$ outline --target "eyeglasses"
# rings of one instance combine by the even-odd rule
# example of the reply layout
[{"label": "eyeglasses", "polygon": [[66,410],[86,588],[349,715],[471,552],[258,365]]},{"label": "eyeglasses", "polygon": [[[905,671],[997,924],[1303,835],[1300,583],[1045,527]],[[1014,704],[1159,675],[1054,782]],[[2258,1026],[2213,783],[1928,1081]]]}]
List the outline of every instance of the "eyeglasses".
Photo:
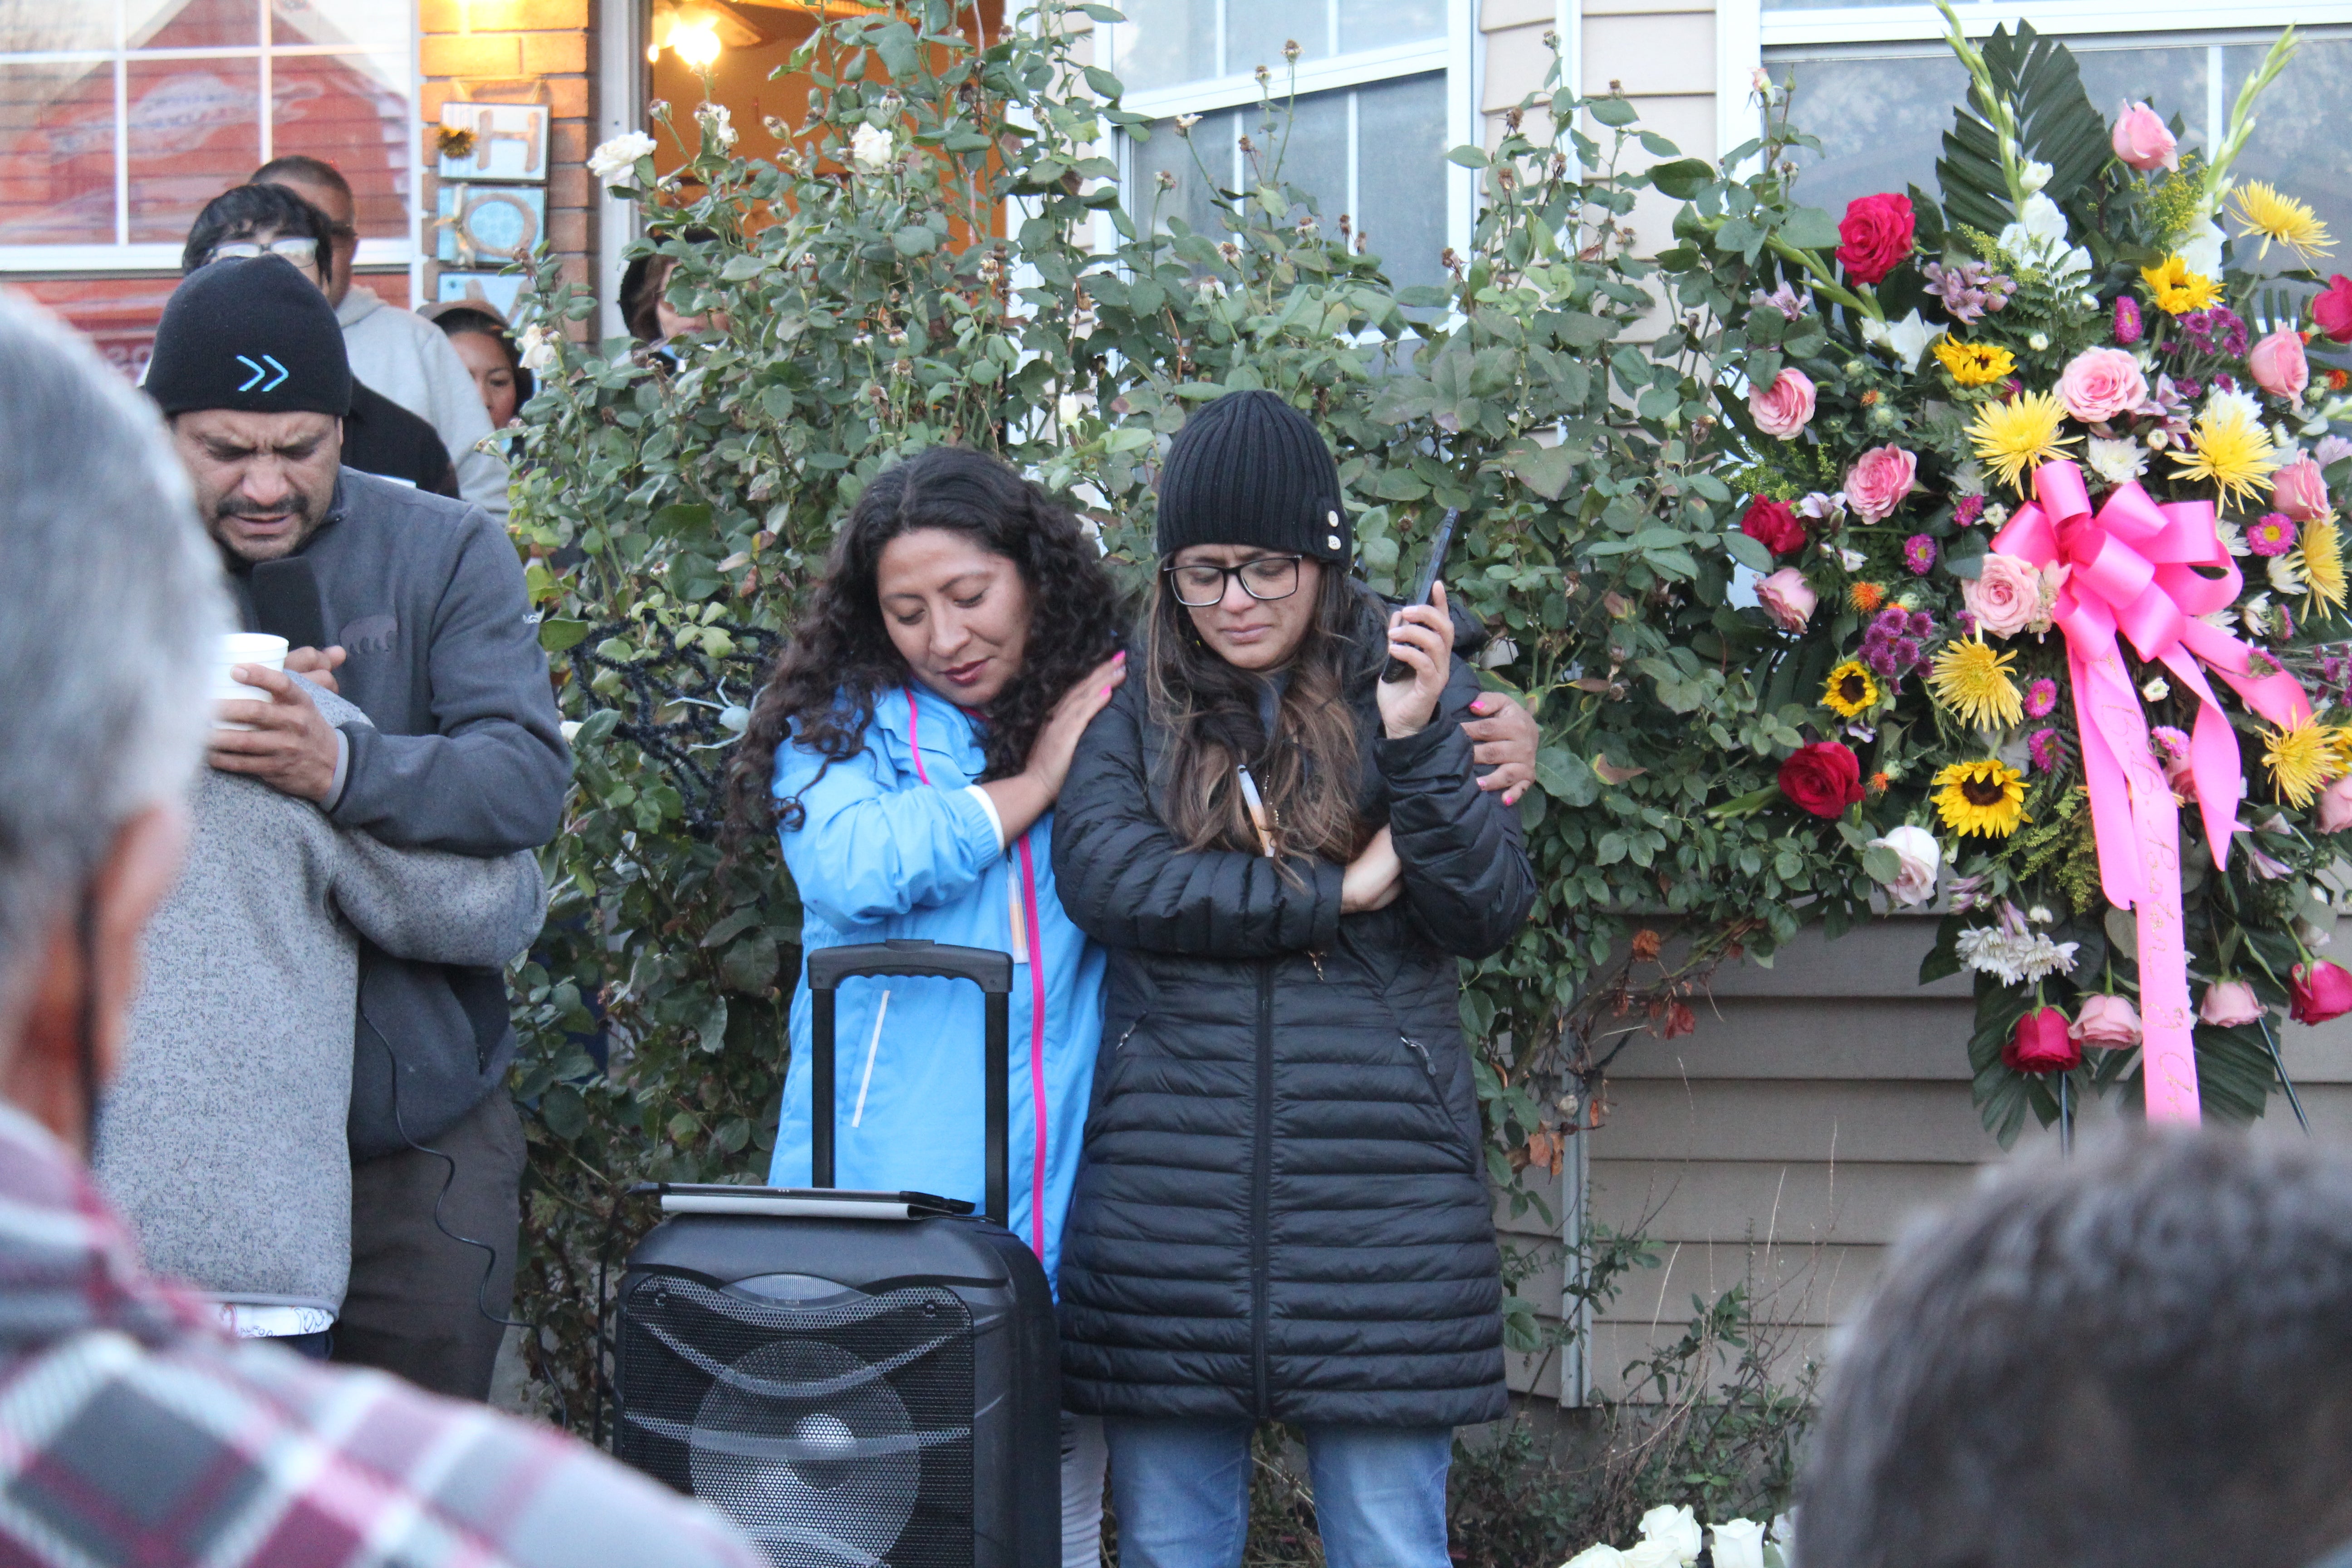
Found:
[{"label": "eyeglasses", "polygon": [[225,242],[215,247],[209,254],[208,260],[257,258],[264,255],[276,255],[299,267],[310,268],[316,265],[318,246],[314,239],[307,237],[279,237],[268,241],[238,240]]},{"label": "eyeglasses", "polygon": [[1298,587],[1298,568],[1302,555],[1263,556],[1229,567],[1206,564],[1177,564],[1163,569],[1171,583],[1178,604],[1190,607],[1207,607],[1222,602],[1229,580],[1237,578],[1248,596],[1262,601],[1280,600],[1295,595]]}]

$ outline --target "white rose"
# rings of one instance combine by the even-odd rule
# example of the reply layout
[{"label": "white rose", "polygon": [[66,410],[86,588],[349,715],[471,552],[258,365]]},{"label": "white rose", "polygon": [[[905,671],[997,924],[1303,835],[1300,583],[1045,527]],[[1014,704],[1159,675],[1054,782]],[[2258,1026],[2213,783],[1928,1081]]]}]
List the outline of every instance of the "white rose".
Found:
[{"label": "white rose", "polygon": [[2162,700],[2169,695],[2170,689],[2168,683],[2160,676],[2149,679],[2140,689],[2143,699],[2151,703]]},{"label": "white rose", "polygon": [[870,174],[882,172],[895,161],[896,153],[895,139],[891,132],[870,124],[860,124],[851,136],[852,158],[861,170]]},{"label": "white rose", "polygon": [[657,144],[651,136],[641,132],[632,132],[600,143],[590,154],[588,166],[601,186],[621,183],[632,176],[637,161],[655,153]]},{"label": "white rose", "polygon": [[2095,437],[2089,442],[2088,461],[2094,471],[2111,485],[2119,485],[2136,479],[2146,472],[2147,454],[2137,442],[2128,439],[2115,439]]},{"label": "white rose", "polygon": [[1764,1568],[1764,1525],[1758,1521],[1734,1520],[1711,1526],[1713,1549],[1712,1559],[1715,1568]]},{"label": "white rose", "polygon": [[1654,1538],[1643,1540],[1623,1552],[1620,1560],[1623,1568],[1679,1568],[1695,1560],[1679,1555],[1675,1542]]},{"label": "white rose", "polygon": [[558,368],[560,362],[560,353],[554,333],[543,323],[534,322],[524,329],[519,347],[519,359],[523,367],[537,375],[543,375]]},{"label": "white rose", "polygon": [[1625,1554],[1608,1543],[1599,1543],[1586,1549],[1569,1560],[1561,1568],[1622,1568],[1627,1560]]},{"label": "white rose", "polygon": [[1860,323],[1862,335],[1866,343],[1884,349],[1901,362],[1907,373],[1916,373],[1923,355],[1931,342],[1942,333],[1943,328],[1926,324],[1916,307],[1901,321],[1891,324],[1876,319],[1864,317]]},{"label": "white rose", "polygon": [[738,137],[732,126],[730,111],[725,105],[704,102],[696,110],[698,121],[719,151],[730,150]]},{"label": "white rose", "polygon": [[1693,1509],[1686,1506],[1663,1506],[1651,1510],[1643,1516],[1639,1527],[1644,1545],[1658,1542],[1673,1552],[1674,1556],[1664,1561],[1686,1564],[1695,1562],[1703,1546],[1703,1536]]},{"label": "white rose", "polygon": [[1915,906],[1931,900],[1935,895],[1941,858],[1940,845],[1932,833],[1917,826],[1906,825],[1894,828],[1882,837],[1869,841],[1871,847],[1885,847],[1895,854],[1900,866],[1895,879],[1886,885],[1890,899],[1901,906]]}]

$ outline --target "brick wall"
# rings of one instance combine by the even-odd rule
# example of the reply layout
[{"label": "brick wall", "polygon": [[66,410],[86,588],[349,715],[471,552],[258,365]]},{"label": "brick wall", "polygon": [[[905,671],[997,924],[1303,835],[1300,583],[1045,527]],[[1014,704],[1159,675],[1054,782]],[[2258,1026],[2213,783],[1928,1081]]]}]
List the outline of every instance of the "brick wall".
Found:
[{"label": "brick wall", "polygon": [[[431,148],[445,101],[542,102],[551,108],[546,243],[562,258],[565,279],[584,286],[592,284],[595,195],[584,163],[593,141],[593,32],[591,0],[419,0],[421,71],[418,147],[425,209],[433,212],[437,184]],[[433,297],[436,268],[428,263],[425,298]],[[574,325],[584,336],[593,321]],[[435,237],[425,236],[429,256]]]}]

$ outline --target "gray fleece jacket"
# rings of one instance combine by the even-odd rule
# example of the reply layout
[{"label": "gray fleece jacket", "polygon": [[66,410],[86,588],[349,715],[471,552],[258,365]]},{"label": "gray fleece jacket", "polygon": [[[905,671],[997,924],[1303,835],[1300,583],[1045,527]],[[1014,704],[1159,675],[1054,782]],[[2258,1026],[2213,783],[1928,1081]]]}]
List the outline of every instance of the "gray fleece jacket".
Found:
[{"label": "gray fleece jacket", "polygon": [[[352,1081],[352,1030],[362,939],[402,958],[497,969],[521,953],[541,926],[547,894],[533,856],[520,852],[495,859],[388,845],[370,832],[337,827],[314,805],[236,775],[207,770],[197,789],[187,868],[147,933],[144,987],[132,1014],[122,1069],[102,1106],[95,1165],[100,1184],[133,1227],[150,1266],[225,1300],[341,1309],[350,1262],[351,1165],[345,1129]],[[368,721],[352,705],[313,686],[310,693],[332,724],[364,727]]]}]

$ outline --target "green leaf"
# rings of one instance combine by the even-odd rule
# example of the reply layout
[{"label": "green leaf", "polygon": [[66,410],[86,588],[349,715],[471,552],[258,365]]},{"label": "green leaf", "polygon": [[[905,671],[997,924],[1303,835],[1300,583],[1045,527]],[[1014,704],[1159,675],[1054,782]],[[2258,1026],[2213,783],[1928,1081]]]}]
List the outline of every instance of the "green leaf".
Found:
[{"label": "green leaf", "polygon": [[560,653],[577,646],[586,636],[590,628],[589,623],[582,620],[543,618],[540,624],[539,641],[542,649],[550,653]]},{"label": "green leaf", "polygon": [[1590,805],[1598,798],[1600,784],[1589,763],[1581,757],[1563,747],[1549,746],[1538,750],[1536,760],[1537,782],[1546,794],[1574,808]]},{"label": "green leaf", "polygon": [[696,1031],[697,1041],[705,1053],[716,1054],[723,1050],[729,1017],[728,1003],[723,995],[713,995]]},{"label": "green leaf", "polygon": [[768,269],[768,258],[756,254],[740,254],[730,258],[721,268],[720,280],[726,282],[740,282],[759,277]]},{"label": "green leaf", "polygon": [[1638,116],[1633,105],[1622,97],[1612,96],[1591,100],[1586,102],[1587,110],[1598,123],[1613,128],[1621,128],[1633,124]]},{"label": "green leaf", "polygon": [[568,1083],[557,1083],[549,1087],[540,1098],[539,1117],[551,1131],[567,1142],[577,1139],[587,1130],[589,1119],[587,1104],[578,1089]]},{"label": "green leaf", "polygon": [[911,257],[929,255],[938,247],[939,235],[926,225],[909,225],[898,229],[892,236],[893,246],[900,254]]},{"label": "green leaf", "polygon": [[1682,200],[1689,200],[1715,178],[1716,170],[1701,159],[1690,158],[1658,164],[1650,169],[1647,176],[1654,186],[1666,195]]},{"label": "green leaf", "polygon": [[1558,500],[1573,478],[1579,455],[1558,446],[1546,447],[1528,437],[1515,437],[1506,447],[1495,465],[1518,478],[1528,488],[1548,500]]},{"label": "green leaf", "polygon": [[730,945],[719,968],[721,981],[730,991],[749,994],[762,994],[774,984],[780,963],[779,947],[773,936],[762,930]]},{"label": "green leaf", "polygon": [[1447,161],[1465,168],[1479,169],[1487,167],[1491,161],[1489,155],[1478,146],[1464,144],[1454,147],[1446,154]]},{"label": "green leaf", "polygon": [[1772,552],[1759,541],[1737,530],[1725,532],[1721,537],[1727,552],[1736,561],[1760,574],[1769,574],[1773,569]]},{"label": "green leaf", "polygon": [[1892,847],[1882,842],[1874,842],[1864,847],[1861,858],[1864,873],[1880,885],[1892,885],[1902,876],[1902,862],[1900,857]]},{"label": "green leaf", "polygon": [[1836,248],[1842,242],[1837,220],[1825,211],[1817,208],[1801,207],[1793,211],[1780,224],[1778,232],[1783,241],[1800,249],[1818,251]]}]

